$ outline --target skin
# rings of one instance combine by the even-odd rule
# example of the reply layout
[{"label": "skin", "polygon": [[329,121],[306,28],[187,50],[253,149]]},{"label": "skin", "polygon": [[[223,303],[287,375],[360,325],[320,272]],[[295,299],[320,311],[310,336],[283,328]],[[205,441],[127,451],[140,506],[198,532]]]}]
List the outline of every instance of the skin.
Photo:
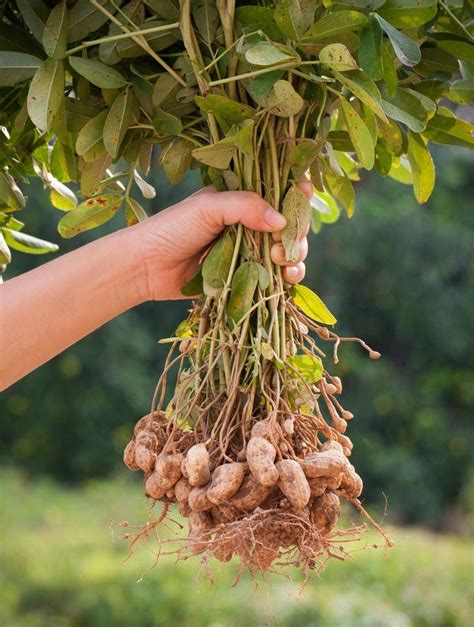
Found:
[{"label": "skin", "polygon": [[[286,282],[296,284],[304,278],[308,244],[305,236],[301,241],[299,260],[290,264],[286,261],[280,233],[286,223],[285,218],[253,192],[217,192],[211,188],[206,188],[141,223],[95,241],[0,285],[0,391],[5,389],[113,318],[137,305],[150,300],[170,300],[182,298],[180,287],[197,272],[202,255],[226,225],[241,223],[250,229],[272,233],[275,242],[271,250],[272,261],[284,267],[283,274]],[[299,185],[309,198],[311,194],[311,184],[304,182]]]}]

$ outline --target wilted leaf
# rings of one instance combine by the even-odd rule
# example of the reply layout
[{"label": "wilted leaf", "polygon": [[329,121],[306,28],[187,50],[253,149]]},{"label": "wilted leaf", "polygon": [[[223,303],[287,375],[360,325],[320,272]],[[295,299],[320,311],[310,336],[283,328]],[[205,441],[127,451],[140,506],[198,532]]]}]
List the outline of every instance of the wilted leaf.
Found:
[{"label": "wilted leaf", "polygon": [[142,178],[137,170],[134,170],[134,179],[144,198],[147,199],[151,199],[155,198],[156,194],[155,188]]},{"label": "wilted leaf", "polygon": [[236,151],[235,145],[231,138],[225,138],[215,143],[195,149],[191,152],[193,157],[200,162],[215,168],[222,169],[227,169],[233,156],[235,155]]},{"label": "wilted leaf", "polygon": [[282,207],[282,213],[287,220],[287,224],[281,234],[287,262],[296,261],[299,255],[299,244],[301,239],[304,235],[311,219],[311,207],[310,202],[302,190],[294,184],[287,192],[283,200]]},{"label": "wilted leaf", "polygon": [[314,320],[321,323],[331,325],[336,324],[337,320],[329,310],[319,296],[306,286],[300,285],[296,285],[291,288],[291,295],[295,304],[309,317]]},{"label": "wilted leaf", "polygon": [[40,59],[31,55],[19,52],[5,51],[0,51],[0,87],[13,85],[31,78],[36,72],[41,63]]},{"label": "wilted leaf", "polygon": [[31,120],[40,130],[45,131],[49,129],[64,99],[64,82],[65,80],[63,62],[51,59],[47,59],[40,65],[31,82],[28,94],[28,112]]},{"label": "wilted leaf", "polygon": [[66,52],[67,44],[67,5],[65,0],[63,0],[52,9],[45,26],[43,33],[42,41],[45,52],[51,57],[57,59],[63,58]]},{"label": "wilted leaf", "polygon": [[231,285],[231,292],[227,307],[227,318],[236,325],[241,319],[250,309],[253,303],[253,299],[259,279],[259,274],[258,263],[249,261],[242,264],[238,267],[233,277]]},{"label": "wilted leaf", "polygon": [[191,297],[199,295],[203,293],[203,281],[202,272],[200,268],[199,271],[184,284],[181,289],[181,294],[184,296]]},{"label": "wilted leaf", "polygon": [[427,201],[431,195],[435,182],[435,167],[430,153],[422,137],[409,131],[408,136],[408,152],[407,154],[411,169],[413,178],[413,187],[416,199],[421,204]]},{"label": "wilted leaf", "polygon": [[317,4],[317,0],[282,0],[275,8],[273,14],[276,23],[280,30],[287,38],[295,40],[299,39],[313,23],[315,11]]},{"label": "wilted leaf", "polygon": [[325,141],[324,139],[318,140],[305,139],[297,144],[292,150],[289,156],[289,161],[295,178],[298,179],[307,171],[310,166],[320,153]]},{"label": "wilted leaf", "polygon": [[80,185],[82,194],[87,197],[96,194],[101,182],[105,175],[107,169],[110,165],[112,160],[108,154],[104,154],[101,158],[96,161],[84,164],[81,174]]},{"label": "wilted leaf", "polygon": [[345,45],[339,43],[336,43],[325,46],[319,53],[319,58],[322,63],[330,68],[342,72],[357,69],[357,63]]},{"label": "wilted leaf", "polygon": [[1,231],[2,232],[6,242],[10,248],[23,252],[33,254],[43,254],[57,251],[59,247],[55,244],[23,233],[19,231],[6,228],[2,228]]},{"label": "wilted leaf", "polygon": [[310,385],[318,382],[321,378],[324,369],[321,360],[317,357],[305,354],[303,355],[295,355],[288,358],[287,363],[293,368],[298,371],[304,380]]},{"label": "wilted leaf", "polygon": [[341,97],[341,103],[348,132],[360,163],[364,169],[370,170],[374,167],[375,151],[375,145],[371,134],[366,124],[353,107],[345,98]]},{"label": "wilted leaf", "polygon": [[233,124],[238,124],[246,120],[254,117],[255,111],[249,106],[231,99],[226,96],[218,94],[210,94],[204,97],[196,95],[195,101],[202,112],[214,114],[223,127],[226,132]]},{"label": "wilted leaf", "polygon": [[71,211],[65,214],[58,223],[58,230],[62,237],[67,238],[71,238],[81,233],[96,227],[100,226],[110,220],[120,208],[123,200],[122,196],[118,194],[104,194],[94,198],[90,198]]},{"label": "wilted leaf", "polygon": [[297,114],[303,108],[304,104],[303,98],[297,93],[292,85],[286,80],[278,80],[266,96],[253,96],[255,101],[262,106],[269,109],[272,114],[283,117],[288,117]]},{"label": "wilted leaf", "polygon": [[224,235],[215,243],[206,257],[202,266],[202,275],[207,284],[214,288],[222,288],[227,280],[234,250],[234,242],[230,231],[226,231]]},{"label": "wilted leaf", "polygon": [[328,189],[339,204],[346,212],[349,218],[353,216],[355,209],[355,193],[351,181],[345,175],[341,175],[327,169],[325,172],[325,177]]}]

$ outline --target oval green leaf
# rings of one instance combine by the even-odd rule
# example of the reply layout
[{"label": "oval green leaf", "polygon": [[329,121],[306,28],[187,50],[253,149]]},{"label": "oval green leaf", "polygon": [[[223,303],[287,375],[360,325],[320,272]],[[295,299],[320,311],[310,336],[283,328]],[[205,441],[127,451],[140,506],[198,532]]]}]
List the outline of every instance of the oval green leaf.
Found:
[{"label": "oval green leaf", "polygon": [[63,102],[64,96],[65,78],[64,67],[62,61],[47,59],[41,63],[33,78],[29,89],[27,101],[28,113],[30,118],[37,128],[43,131],[49,130],[53,121]]}]

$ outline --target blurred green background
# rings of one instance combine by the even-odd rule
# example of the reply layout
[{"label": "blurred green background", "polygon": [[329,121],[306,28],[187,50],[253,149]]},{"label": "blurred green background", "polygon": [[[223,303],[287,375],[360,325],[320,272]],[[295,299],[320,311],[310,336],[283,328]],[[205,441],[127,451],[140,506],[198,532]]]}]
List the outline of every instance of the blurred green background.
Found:
[{"label": "blurred green background", "polygon": [[[178,564],[166,559],[137,583],[142,572],[154,563],[152,543],[121,567],[127,553],[125,541],[112,542],[108,524],[111,519],[144,522],[148,510],[137,479],[121,466],[121,453],[136,420],[147,412],[167,348],[156,341],[171,334],[186,314],[187,303],[149,303],[121,316],[0,395],[0,437],[2,537],[0,552],[0,620],[9,627],[118,625],[255,626],[269,623],[288,626],[369,626],[472,626],[474,553],[474,470],[471,419],[474,407],[474,270],[473,157],[452,148],[435,153],[439,183],[429,203],[419,208],[410,189],[390,180],[367,176],[358,186],[358,210],[351,222],[344,217],[312,238],[306,283],[318,292],[338,318],[340,334],[361,336],[384,356],[374,363],[356,346],[344,346],[338,371],[344,379],[344,403],[356,416],[349,429],[355,445],[353,460],[365,482],[364,496],[372,515],[382,518],[387,500],[387,523],[398,546],[389,552],[371,550],[356,552],[350,562],[330,564],[323,576],[300,590],[301,579],[271,578],[256,588],[244,577],[237,588],[230,587],[237,565],[216,566],[215,585],[206,584],[197,559]],[[56,232],[58,212],[49,206],[47,194],[35,183],[27,190],[30,198],[23,217],[30,233],[58,242],[63,253],[98,236],[97,232],[62,242]],[[155,211],[194,191],[199,182],[192,176],[174,190],[157,175],[158,198],[151,202]],[[16,254],[6,279],[51,259]],[[101,233],[123,226],[118,216]],[[347,519],[359,522],[356,513],[347,511]]]}]

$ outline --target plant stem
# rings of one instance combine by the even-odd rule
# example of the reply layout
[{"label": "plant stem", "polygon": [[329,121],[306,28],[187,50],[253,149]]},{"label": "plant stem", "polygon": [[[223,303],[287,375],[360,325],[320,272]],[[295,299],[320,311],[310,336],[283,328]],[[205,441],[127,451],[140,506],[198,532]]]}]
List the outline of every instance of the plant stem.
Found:
[{"label": "plant stem", "polygon": [[78,46],[67,51],[66,56],[70,56],[87,48],[96,45],[132,38],[138,35],[145,35],[168,30],[172,29],[179,28],[179,21],[174,23],[168,24],[135,31],[125,32],[121,34],[104,37],[98,39],[85,42]]}]

